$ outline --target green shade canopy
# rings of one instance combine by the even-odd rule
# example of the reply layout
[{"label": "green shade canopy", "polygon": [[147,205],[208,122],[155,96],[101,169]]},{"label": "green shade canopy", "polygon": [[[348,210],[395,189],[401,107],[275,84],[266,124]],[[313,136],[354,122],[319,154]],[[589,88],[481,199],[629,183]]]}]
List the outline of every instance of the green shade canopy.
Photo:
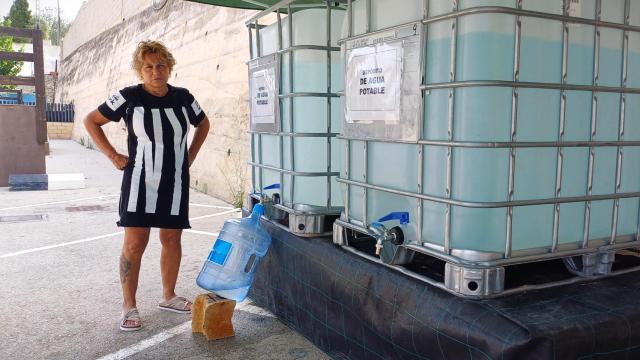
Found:
[{"label": "green shade canopy", "polygon": [[[257,10],[264,10],[280,2],[282,0],[186,0],[189,1],[218,6],[235,8]],[[319,0],[297,0],[292,4],[292,8],[301,7],[307,7],[310,5],[325,5],[327,1]],[[338,0],[337,2],[347,2]]]}]

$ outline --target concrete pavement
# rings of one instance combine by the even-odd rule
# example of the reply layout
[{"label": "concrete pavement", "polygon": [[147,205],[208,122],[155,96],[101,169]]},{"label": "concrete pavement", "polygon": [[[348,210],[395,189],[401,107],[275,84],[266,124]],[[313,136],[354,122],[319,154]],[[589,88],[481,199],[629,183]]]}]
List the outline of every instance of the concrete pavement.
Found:
[{"label": "concrete pavement", "polygon": [[[50,143],[51,155],[47,157],[47,173],[64,173],[81,172],[85,173],[87,188],[80,190],[9,192],[7,188],[0,188],[0,338],[0,359],[95,359],[99,358],[166,359],[322,359],[329,358],[305,339],[288,328],[270,313],[246,301],[238,305],[233,319],[236,337],[210,342],[200,335],[190,333],[190,316],[158,311],[156,307],[161,295],[159,263],[160,246],[156,231],[151,232],[151,240],[143,259],[138,296],[138,304],[144,327],[140,332],[122,333],[118,328],[121,305],[118,265],[123,229],[116,227],[120,174],[103,155],[71,141],[55,140]],[[190,195],[190,213],[192,230],[183,234],[183,256],[176,293],[192,298],[205,291],[198,288],[195,279],[224,220],[239,215],[229,204],[193,190]]]}]

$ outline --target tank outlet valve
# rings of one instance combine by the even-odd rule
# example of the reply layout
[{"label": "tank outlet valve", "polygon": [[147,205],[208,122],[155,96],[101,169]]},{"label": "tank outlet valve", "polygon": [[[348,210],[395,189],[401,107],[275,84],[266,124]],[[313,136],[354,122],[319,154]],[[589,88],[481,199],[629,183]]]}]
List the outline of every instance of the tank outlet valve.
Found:
[{"label": "tank outlet valve", "polygon": [[402,226],[409,223],[409,212],[393,212],[382,217],[376,222],[372,223],[370,228],[373,233],[373,237],[376,239],[375,252],[377,256],[380,256],[385,242],[390,242],[395,245],[401,245],[403,242],[403,234],[399,227],[396,227],[389,230],[381,223],[392,220],[398,220]]},{"label": "tank outlet valve", "polygon": [[376,256],[380,256],[381,251],[383,247],[382,239],[380,238],[378,238],[378,239],[375,246],[375,252]]},{"label": "tank outlet valve", "polygon": [[[266,198],[270,198],[272,203],[275,204],[279,204],[280,202],[280,197],[279,193],[275,192],[270,196],[266,195],[265,196]],[[281,187],[279,183],[275,183],[267,186],[262,189],[264,190],[279,190]]]}]

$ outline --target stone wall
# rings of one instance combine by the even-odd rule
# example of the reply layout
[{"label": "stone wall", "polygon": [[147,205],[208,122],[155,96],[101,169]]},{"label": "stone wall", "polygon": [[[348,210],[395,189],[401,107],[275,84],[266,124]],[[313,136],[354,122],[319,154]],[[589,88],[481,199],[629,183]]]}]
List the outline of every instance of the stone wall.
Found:
[{"label": "stone wall", "polygon": [[[192,186],[226,200],[236,202],[242,198],[241,193],[248,188],[247,161],[249,155],[248,126],[248,90],[246,62],[249,56],[247,30],[243,22],[256,12],[223,8],[178,0],[169,0],[164,8],[157,11],[151,8],[148,0],[137,0],[125,2],[133,9],[142,9],[138,13],[115,23],[110,28],[97,32],[105,26],[104,22],[93,23],[91,19],[96,19],[103,15],[110,20],[119,11],[120,1],[89,0],[83,7],[65,39],[57,99],[74,103],[76,114],[73,139],[88,145],[88,136],[82,124],[84,117],[114,92],[126,86],[138,83],[137,77],[130,66],[132,53],[140,40],[156,39],[165,43],[178,61],[169,80],[172,85],[188,88],[204,109],[212,123],[210,134],[191,170]],[[122,122],[105,125],[104,130],[118,151],[126,153],[126,131]],[[80,43],[73,51],[69,52],[70,44]],[[87,34],[96,34],[85,41]]]},{"label": "stone wall", "polygon": [[44,80],[45,78],[45,96],[47,100],[48,103],[55,102],[57,102],[58,99],[55,98],[55,91],[57,84],[57,75],[54,71],[54,73],[45,73]]}]

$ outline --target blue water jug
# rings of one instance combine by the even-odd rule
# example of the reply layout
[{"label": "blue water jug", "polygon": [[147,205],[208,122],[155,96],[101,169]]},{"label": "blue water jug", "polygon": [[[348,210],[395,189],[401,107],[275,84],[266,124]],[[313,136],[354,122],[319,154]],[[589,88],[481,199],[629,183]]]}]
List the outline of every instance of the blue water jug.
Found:
[{"label": "blue water jug", "polygon": [[264,207],[260,204],[256,204],[250,217],[239,219],[230,219],[225,222],[201,271],[196,279],[197,285],[206,290],[211,291],[225,298],[240,302],[245,299],[252,283],[257,266],[261,258],[266,254],[271,242],[270,236],[260,225],[260,218],[264,211]]}]

